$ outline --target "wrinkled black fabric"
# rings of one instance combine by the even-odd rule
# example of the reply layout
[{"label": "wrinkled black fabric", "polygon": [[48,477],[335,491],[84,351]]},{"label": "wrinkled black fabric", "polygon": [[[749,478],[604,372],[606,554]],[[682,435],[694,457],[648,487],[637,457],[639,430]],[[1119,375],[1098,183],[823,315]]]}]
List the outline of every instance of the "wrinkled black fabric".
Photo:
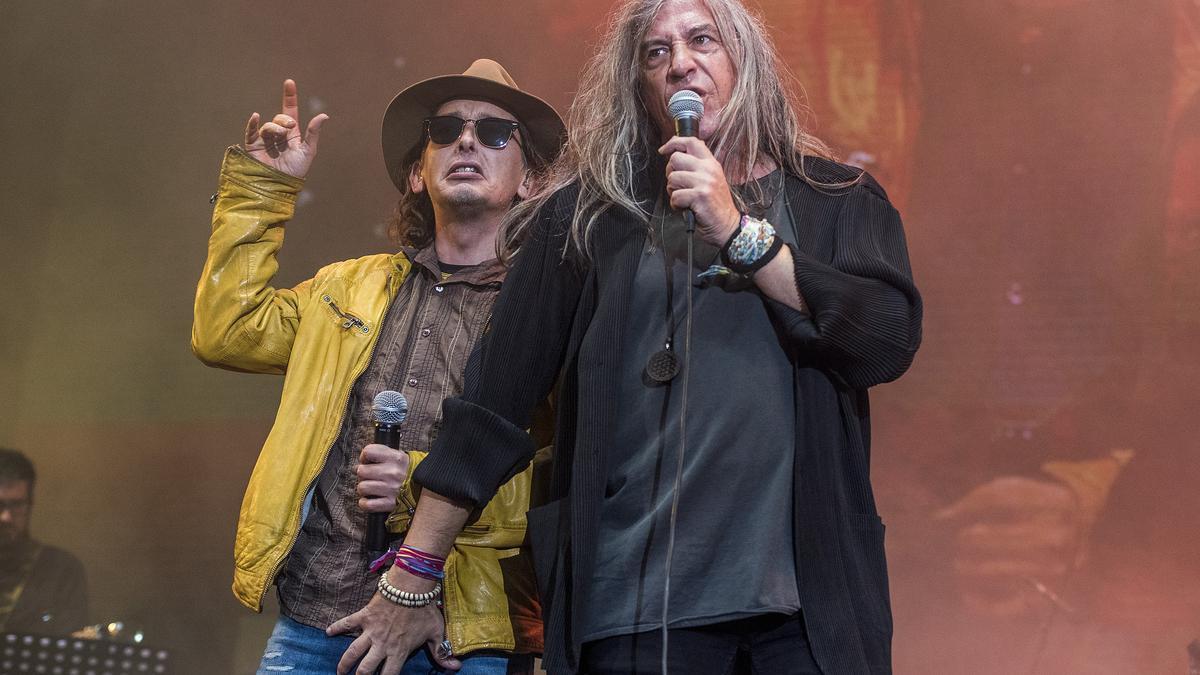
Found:
[{"label": "wrinkled black fabric", "polygon": [[[921,300],[912,279],[900,217],[875,181],[865,174],[851,189],[822,191],[791,175],[786,186],[798,227],[798,244],[792,248],[797,286],[812,316],[766,301],[792,359],[795,400],[795,535],[800,599],[814,655],[826,673],[890,673],[891,624],[883,536],[869,481],[869,410],[866,388],[898,378],[910,365],[921,338]],[[647,232],[644,223],[628,212],[611,209],[597,223],[590,264],[564,253],[578,189],[568,187],[547,203],[510,271],[496,305],[491,331],[484,339],[477,381],[467,383],[464,396],[444,403],[444,428],[429,458],[415,471],[415,480],[446,497],[483,505],[503,481],[530,462],[534,448],[525,431],[536,403],[558,385],[555,461],[549,503],[529,512],[529,526],[546,621],[545,668],[551,673],[575,673],[579,668],[578,609],[573,602],[593,571],[597,526],[607,472],[606,453],[616,410],[615,366],[624,356],[619,336],[628,316],[629,293]],[[812,158],[805,166],[810,179],[827,182],[852,179],[857,170]]]}]

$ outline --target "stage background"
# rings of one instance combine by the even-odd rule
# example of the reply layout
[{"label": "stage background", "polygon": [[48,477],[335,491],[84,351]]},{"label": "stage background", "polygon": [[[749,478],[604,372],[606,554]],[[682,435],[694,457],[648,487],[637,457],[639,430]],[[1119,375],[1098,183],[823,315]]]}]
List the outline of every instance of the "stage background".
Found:
[{"label": "stage background", "polygon": [[[1198,380],[1200,293],[1200,4],[1195,0],[975,0],[764,0],[760,7],[792,72],[806,85],[815,132],[880,178],[904,213],[914,270],[927,304],[924,347],[904,380],[875,390],[874,480],[888,533],[897,673],[1184,673],[1186,643],[1200,636]],[[282,78],[298,80],[305,116],[329,112],[320,151],[281,256],[280,286],[297,283],[328,262],[390,249],[382,227],[395,199],[381,160],[378,122],[393,93],[418,79],[461,70],[480,55],[501,59],[521,84],[564,110],[611,2],[592,2],[284,3],[79,1],[68,3],[3,3],[0,15],[0,444],[26,450],[41,471],[33,524],[36,536],[80,554],[90,576],[94,620],[124,620],[175,651],[182,673],[250,672],[275,617],[245,612],[228,593],[233,532],[243,487],[274,413],[281,379],[205,369],[188,350],[192,296],[203,258],[222,148],[238,141],[249,112],[275,113]]]}]

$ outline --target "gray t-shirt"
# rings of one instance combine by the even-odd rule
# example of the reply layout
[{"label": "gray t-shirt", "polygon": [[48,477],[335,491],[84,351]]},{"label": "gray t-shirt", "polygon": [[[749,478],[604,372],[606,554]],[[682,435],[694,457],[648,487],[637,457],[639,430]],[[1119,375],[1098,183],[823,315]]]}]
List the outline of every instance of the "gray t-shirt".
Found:
[{"label": "gray t-shirt", "polygon": [[[793,541],[793,469],[795,429],[793,370],[756,287],[737,289],[722,284],[696,285],[695,276],[717,260],[717,249],[696,239],[693,271],[686,269],[686,234],[681,216],[660,202],[633,286],[620,377],[618,426],[613,435],[595,573],[588,587],[581,632],[584,641],[660,628],[671,498],[680,448],[680,413],[683,372],[667,385],[655,384],[643,374],[648,357],[665,344],[670,324],[675,324],[675,352],[683,362],[686,292],[694,292],[691,372],[688,386],[687,439],[672,562],[668,626],[674,628],[703,625],[774,612],[793,614],[799,609]],[[768,202],[761,208],[786,242],[795,243],[779,170],[758,181]],[[673,312],[668,310],[666,259],[671,262]]]}]

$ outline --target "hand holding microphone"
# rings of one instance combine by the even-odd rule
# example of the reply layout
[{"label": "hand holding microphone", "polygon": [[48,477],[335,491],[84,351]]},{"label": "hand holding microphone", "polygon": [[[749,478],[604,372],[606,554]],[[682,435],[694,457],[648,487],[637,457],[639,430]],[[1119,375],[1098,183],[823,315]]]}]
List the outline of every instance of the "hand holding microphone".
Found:
[{"label": "hand holding microphone", "polygon": [[735,203],[723,168],[702,139],[697,137],[703,112],[703,102],[694,91],[682,90],[672,96],[667,108],[675,122],[676,135],[659,149],[660,154],[669,157],[667,167],[667,188],[672,208],[679,210],[689,210],[694,216],[695,228],[702,240],[716,247],[722,247],[737,228],[741,215]]},{"label": "hand holding microphone", "polygon": [[382,391],[375,397],[373,408],[375,419],[375,443],[364,447],[361,452],[357,469],[358,482],[359,507],[368,513],[366,548],[371,551],[383,551],[387,549],[390,537],[386,527],[386,520],[394,509],[400,489],[408,475],[409,455],[398,449],[401,426],[408,413],[408,402],[402,394],[392,391]]}]

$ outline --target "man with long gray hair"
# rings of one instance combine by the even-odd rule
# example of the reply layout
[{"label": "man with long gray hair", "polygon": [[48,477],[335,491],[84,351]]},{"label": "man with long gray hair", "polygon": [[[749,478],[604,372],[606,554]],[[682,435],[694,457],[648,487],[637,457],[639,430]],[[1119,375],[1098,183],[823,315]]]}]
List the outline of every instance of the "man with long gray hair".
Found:
[{"label": "man with long gray hair", "polygon": [[[585,72],[571,114],[572,142],[553,167],[550,186],[510,214],[509,243],[520,243],[483,347],[480,367],[459,397],[444,402],[446,429],[413,478],[425,488],[407,541],[425,551],[444,552],[472,509],[487,502],[499,484],[530,461],[535,449],[526,432],[535,403],[558,385],[553,483],[546,503],[527,514],[546,627],[545,668],[551,673],[890,673],[891,623],[881,525],[869,481],[868,387],[895,379],[908,369],[921,338],[921,302],[911,276],[900,218],[881,187],[867,174],[833,161],[823,143],[803,131],[765,29],[737,0],[626,0]],[[667,104],[684,89],[704,104],[694,137],[678,135]],[[396,611],[387,637],[405,645],[426,639],[417,623]],[[428,592],[432,584],[410,575],[395,582],[410,593]]]}]

